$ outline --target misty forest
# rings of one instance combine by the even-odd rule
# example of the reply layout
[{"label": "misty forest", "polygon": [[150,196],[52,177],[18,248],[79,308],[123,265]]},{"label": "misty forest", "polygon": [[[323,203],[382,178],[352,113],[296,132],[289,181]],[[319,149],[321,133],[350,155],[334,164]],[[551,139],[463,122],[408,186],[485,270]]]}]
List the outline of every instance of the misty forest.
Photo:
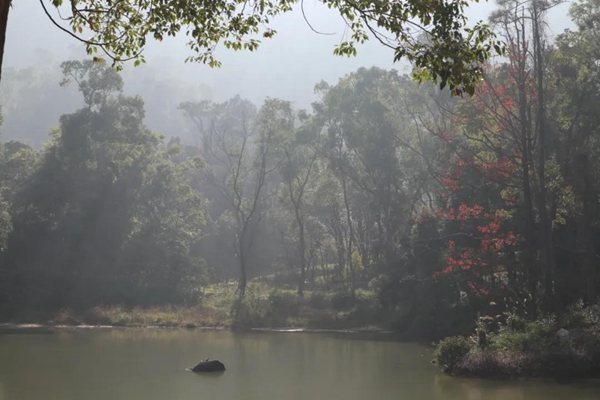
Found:
[{"label": "misty forest", "polygon": [[314,82],[315,102],[304,110],[291,99],[268,98],[258,103],[237,95],[225,101],[212,100],[190,88],[169,88],[168,82],[129,85],[137,69],[119,72],[108,63],[84,57],[28,68],[3,67],[0,95],[3,122],[0,156],[0,321],[13,324],[94,325],[157,327],[297,328],[343,330],[389,331],[406,340],[437,341],[433,362],[449,374],[469,376],[598,376],[600,365],[600,7],[599,0],[580,0],[571,4],[569,14],[574,26],[550,38],[545,32],[548,4],[534,1],[523,7],[512,1],[500,1],[488,21],[503,54],[485,60],[479,82],[471,88],[452,75],[417,75],[379,67],[363,67],[334,81]]}]

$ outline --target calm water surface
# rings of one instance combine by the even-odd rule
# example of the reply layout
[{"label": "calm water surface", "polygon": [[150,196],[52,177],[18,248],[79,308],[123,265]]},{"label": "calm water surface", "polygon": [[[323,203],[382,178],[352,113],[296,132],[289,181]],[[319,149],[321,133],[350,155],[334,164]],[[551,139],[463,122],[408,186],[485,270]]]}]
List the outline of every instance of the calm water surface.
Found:
[{"label": "calm water surface", "polygon": [[[460,400],[600,400],[600,385],[526,382],[508,383],[451,378],[441,374],[429,363],[432,349],[419,345],[362,338],[352,335],[208,332],[177,330],[97,330],[93,331],[60,332],[53,334],[0,334],[0,400],[160,400],[164,399],[267,400],[321,399],[334,400],[426,400],[431,399]],[[215,375],[195,374],[184,370],[205,357],[218,358],[226,364],[227,372]]]}]

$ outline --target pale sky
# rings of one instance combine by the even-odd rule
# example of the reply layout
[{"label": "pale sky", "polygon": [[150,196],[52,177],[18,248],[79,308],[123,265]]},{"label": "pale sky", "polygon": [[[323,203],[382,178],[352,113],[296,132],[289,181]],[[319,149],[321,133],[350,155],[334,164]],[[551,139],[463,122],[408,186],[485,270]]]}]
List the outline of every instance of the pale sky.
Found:
[{"label": "pale sky", "polygon": [[[314,99],[313,86],[322,79],[334,83],[342,76],[362,67],[376,66],[403,70],[402,64],[394,64],[392,51],[373,41],[361,46],[357,57],[348,59],[333,56],[334,45],[341,40],[344,24],[335,11],[329,10],[314,0],[305,1],[305,11],[312,25],[321,31],[338,33],[332,36],[317,35],[308,27],[299,10],[276,18],[273,26],[279,31],[275,38],[263,41],[261,48],[255,53],[220,50],[217,55],[224,65],[219,69],[212,69],[204,65],[183,63],[184,58],[190,54],[184,44],[184,39],[168,39],[160,43],[151,42],[145,55],[154,74],[160,74],[152,80],[159,81],[161,75],[168,76],[171,83],[182,88],[182,101],[195,99],[188,97],[210,97],[214,100],[224,100],[237,94],[259,103],[266,97],[276,97],[292,101],[299,107],[307,108]],[[58,63],[68,58],[80,58],[84,55],[75,41],[52,25],[36,0],[16,0],[9,16],[6,48],[4,60],[6,66],[24,67]],[[567,14],[568,4],[562,4],[550,12],[549,21],[551,33],[558,34],[571,25]],[[495,6],[492,1],[472,5],[467,14],[472,22],[484,19]],[[145,66],[135,70],[126,72],[126,76],[143,77]]]}]

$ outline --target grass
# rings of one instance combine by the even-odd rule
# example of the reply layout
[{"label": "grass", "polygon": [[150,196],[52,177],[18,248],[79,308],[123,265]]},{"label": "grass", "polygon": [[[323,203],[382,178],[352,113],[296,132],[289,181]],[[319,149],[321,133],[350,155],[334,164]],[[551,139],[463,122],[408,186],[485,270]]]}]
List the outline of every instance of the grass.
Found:
[{"label": "grass", "polygon": [[167,306],[144,308],[136,307],[132,309],[127,309],[121,306],[109,306],[105,307],[95,307],[84,314],[82,321],[84,324],[95,325],[130,326],[139,327],[156,326],[165,327],[216,327],[228,325],[228,316],[223,313],[216,312],[213,310],[201,307],[193,307],[189,308],[177,306]]},{"label": "grass", "polygon": [[[172,327],[274,328],[349,329],[376,325],[382,319],[382,313],[377,303],[374,293],[366,290],[357,290],[354,298],[346,293],[322,292],[307,291],[303,297],[298,296],[293,289],[273,289],[264,282],[254,281],[248,284],[244,300],[236,305],[236,283],[232,282],[211,285],[205,288],[201,301],[198,305],[188,307],[171,305],[142,308],[138,307],[129,308],[120,305],[98,306],[79,314],[67,309],[57,313],[48,323],[52,325],[101,325],[131,327],[147,327],[151,326]],[[237,312],[232,311],[235,303]]]}]

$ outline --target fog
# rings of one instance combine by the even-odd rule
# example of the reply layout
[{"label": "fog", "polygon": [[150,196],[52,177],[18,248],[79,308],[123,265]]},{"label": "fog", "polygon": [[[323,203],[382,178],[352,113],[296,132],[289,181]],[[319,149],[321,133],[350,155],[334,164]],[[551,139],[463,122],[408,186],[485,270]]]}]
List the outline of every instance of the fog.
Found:
[{"label": "fog", "polygon": [[[188,142],[194,139],[176,106],[181,102],[201,99],[223,101],[237,95],[259,104],[267,97],[284,99],[292,102],[297,109],[307,109],[316,98],[312,87],[322,80],[333,84],[341,77],[361,67],[374,66],[408,72],[406,62],[394,63],[392,50],[384,47],[374,39],[360,46],[358,56],[347,58],[333,56],[334,46],[342,40],[345,25],[339,15],[315,1],[305,3],[304,7],[307,19],[315,30],[329,34],[324,36],[313,32],[305,20],[300,9],[275,18],[273,26],[278,32],[274,38],[264,40],[258,51],[252,53],[247,51],[235,52],[220,48],[216,54],[223,67],[214,69],[204,65],[183,62],[190,52],[185,45],[185,36],[167,38],[161,43],[150,40],[145,53],[148,64],[137,68],[128,65],[123,72],[126,94],[141,94],[147,105],[149,127],[171,137],[174,131]],[[4,69],[15,68],[19,70],[35,69],[46,86],[58,85],[60,78],[59,64],[64,60],[86,58],[82,45],[54,26],[36,0],[20,0],[12,9],[8,27]],[[79,98],[74,87],[54,91],[53,110],[37,111],[35,119],[23,124],[12,119],[11,107],[22,108],[28,101],[8,94],[7,83],[2,82],[0,94],[4,99],[4,125],[3,134],[5,138],[18,138],[36,146],[40,146],[40,134],[45,134],[57,122],[55,117],[73,109]],[[568,4],[564,3],[551,10],[548,17],[548,32],[550,37],[573,25],[567,16]],[[495,2],[472,3],[467,12],[470,21],[486,20]],[[17,85],[12,91],[20,92]],[[154,111],[160,108],[160,114]]]}]

